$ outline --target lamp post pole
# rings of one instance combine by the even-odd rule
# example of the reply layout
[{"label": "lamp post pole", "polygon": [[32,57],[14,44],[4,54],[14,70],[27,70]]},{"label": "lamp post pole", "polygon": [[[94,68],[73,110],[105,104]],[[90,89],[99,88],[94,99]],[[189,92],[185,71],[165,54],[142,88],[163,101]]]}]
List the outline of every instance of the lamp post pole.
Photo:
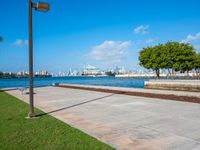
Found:
[{"label": "lamp post pole", "polygon": [[35,8],[35,10],[43,12],[45,12],[49,11],[50,6],[48,5],[50,4],[42,2],[32,3],[32,0],[28,0],[28,34],[29,56],[29,102],[30,106],[28,116],[28,118],[35,117],[34,108],[34,98],[33,81],[33,47],[32,24],[32,8]]},{"label": "lamp post pole", "polygon": [[29,110],[28,117],[33,117],[35,116],[34,109],[34,105],[33,100],[34,102],[33,89],[33,46],[32,31],[32,1],[30,0],[28,0],[28,33],[30,34],[28,34],[29,55],[29,102],[30,106]]}]

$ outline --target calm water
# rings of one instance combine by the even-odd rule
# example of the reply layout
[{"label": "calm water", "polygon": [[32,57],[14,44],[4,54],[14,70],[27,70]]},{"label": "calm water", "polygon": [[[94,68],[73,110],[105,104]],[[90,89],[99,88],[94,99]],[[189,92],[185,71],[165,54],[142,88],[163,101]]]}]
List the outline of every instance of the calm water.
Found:
[{"label": "calm water", "polygon": [[[124,78],[106,77],[53,77],[51,78],[34,78],[34,86],[48,86],[53,84],[51,83],[60,83],[75,84],[94,85],[101,86],[99,85],[107,86],[126,87],[140,88],[144,88],[144,81],[148,81],[150,79],[136,78],[138,79],[132,78]],[[28,85],[28,78],[14,78],[12,79],[0,79],[0,88],[21,87],[27,87]]]}]

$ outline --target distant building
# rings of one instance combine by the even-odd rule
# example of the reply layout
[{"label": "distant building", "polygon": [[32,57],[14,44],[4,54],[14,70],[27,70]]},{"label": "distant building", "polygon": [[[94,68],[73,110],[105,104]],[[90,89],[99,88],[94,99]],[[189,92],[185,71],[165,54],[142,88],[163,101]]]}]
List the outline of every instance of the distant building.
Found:
[{"label": "distant building", "polygon": [[70,69],[67,75],[70,76],[78,76],[79,74],[80,73],[76,70],[74,69],[73,71],[70,67]]},{"label": "distant building", "polygon": [[125,74],[126,72],[126,71],[124,66],[120,67],[116,66],[114,70],[114,73],[117,74]]},{"label": "distant building", "polygon": [[90,76],[94,76],[103,75],[104,73],[98,68],[88,64],[89,65],[85,65],[84,67],[84,71],[83,69],[82,75]]},{"label": "distant building", "polygon": [[45,70],[40,70],[36,72],[35,75],[45,75],[43,76],[48,75],[48,72]]},{"label": "distant building", "polygon": [[51,77],[53,76],[49,74],[48,71],[44,70],[40,70],[34,73],[36,74],[33,76],[38,77]]},{"label": "distant building", "polygon": [[17,76],[20,77],[24,77],[28,76],[29,72],[28,74],[28,71],[19,71],[21,72],[17,72]]}]

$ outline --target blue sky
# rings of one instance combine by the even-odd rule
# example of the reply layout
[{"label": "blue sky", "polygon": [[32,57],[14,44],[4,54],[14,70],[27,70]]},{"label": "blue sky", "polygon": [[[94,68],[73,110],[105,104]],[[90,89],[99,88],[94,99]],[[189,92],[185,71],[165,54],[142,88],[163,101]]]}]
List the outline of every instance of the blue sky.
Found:
[{"label": "blue sky", "polygon": [[[50,3],[51,8],[50,12],[46,13],[37,12],[33,10],[34,56],[34,65],[35,71],[42,69],[52,72],[66,71],[70,68],[81,68],[86,64],[90,64],[102,68],[111,68],[117,66],[124,66],[128,69],[134,69],[138,63],[138,53],[142,47],[156,44],[166,42],[171,40],[176,41],[188,42],[196,47],[197,51],[200,52],[200,1],[198,0],[139,0],[58,0],[43,0]],[[9,1],[5,0],[1,0],[0,11],[0,36],[4,37],[4,42],[0,44],[0,71],[11,71],[15,72],[27,69],[28,65],[27,30],[27,4],[28,0],[13,0]]]}]

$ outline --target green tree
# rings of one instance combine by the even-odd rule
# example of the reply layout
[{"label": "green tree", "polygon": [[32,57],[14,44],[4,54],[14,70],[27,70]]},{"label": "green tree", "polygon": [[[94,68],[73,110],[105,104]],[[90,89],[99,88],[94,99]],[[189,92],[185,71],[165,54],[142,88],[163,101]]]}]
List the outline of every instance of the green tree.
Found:
[{"label": "green tree", "polygon": [[190,44],[181,43],[180,46],[179,55],[177,57],[177,62],[179,66],[179,70],[182,72],[187,72],[187,73],[194,68],[194,63],[193,65],[195,54],[195,50],[193,46],[189,45]]},{"label": "green tree", "polygon": [[[185,72],[189,73],[188,72],[193,69],[193,61],[195,53],[193,46],[190,45],[185,43],[173,42],[168,42],[164,45],[165,49],[164,47],[166,53],[165,53],[167,58],[167,62],[165,68],[169,70],[168,71],[170,75],[173,74],[173,76],[175,71]],[[170,71],[171,69],[171,73]]]},{"label": "green tree", "polygon": [[[169,73],[170,74],[174,74],[175,71],[186,72],[188,73],[190,70],[194,69],[194,60],[195,52],[193,46],[190,45],[185,43],[173,42],[168,42],[165,44],[160,44],[156,46],[152,47],[143,48],[140,52],[139,59],[139,64],[145,68],[154,70],[156,73],[158,79],[160,74],[160,69],[168,69]],[[172,72],[169,71],[172,70]]]},{"label": "green tree", "polygon": [[165,70],[166,68],[171,76],[173,74],[174,75],[175,70],[179,69],[178,68],[177,60],[176,59],[179,54],[179,49],[180,43],[178,42],[168,42],[164,45],[165,47],[165,51],[167,59],[167,65],[166,63]]},{"label": "green tree", "polygon": [[150,61],[151,57],[151,52],[152,54],[153,48],[151,47],[146,47],[148,48],[144,48],[140,51],[139,58],[139,64],[145,68],[147,69],[151,69],[152,65],[152,62]]},{"label": "green tree", "polygon": [[164,45],[160,44],[159,45],[152,47],[143,48],[140,52],[139,59],[139,64],[145,68],[154,70],[156,73],[157,79],[161,78],[160,77],[160,69],[165,68],[166,64],[167,64],[167,60],[166,60],[167,58],[165,52],[166,54],[164,47]]},{"label": "green tree", "polygon": [[193,64],[197,77],[197,79],[200,79],[200,53],[196,53],[194,57]]}]

